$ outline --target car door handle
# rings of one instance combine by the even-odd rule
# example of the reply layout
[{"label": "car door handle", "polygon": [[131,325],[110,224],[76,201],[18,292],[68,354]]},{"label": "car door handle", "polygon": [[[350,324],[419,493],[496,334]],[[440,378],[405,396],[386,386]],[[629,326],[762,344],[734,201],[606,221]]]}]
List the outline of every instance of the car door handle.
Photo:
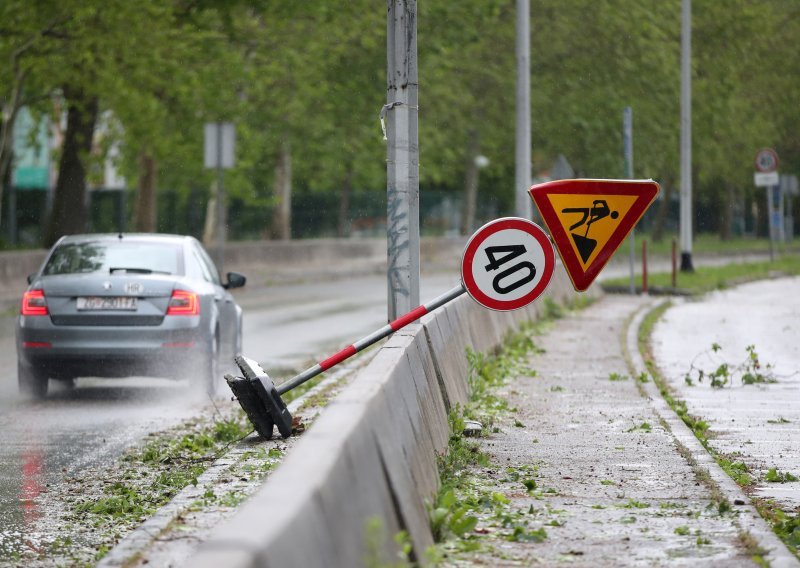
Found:
[{"label": "car door handle", "polygon": [[222,300],[222,296],[220,295],[215,295],[214,298],[214,300],[218,302],[218,301]]}]

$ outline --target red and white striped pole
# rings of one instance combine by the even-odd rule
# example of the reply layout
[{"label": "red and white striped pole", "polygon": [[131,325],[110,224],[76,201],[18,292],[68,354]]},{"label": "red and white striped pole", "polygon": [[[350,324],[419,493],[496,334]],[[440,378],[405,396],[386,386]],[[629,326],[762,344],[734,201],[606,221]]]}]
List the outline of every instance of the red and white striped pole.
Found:
[{"label": "red and white striped pole", "polygon": [[342,362],[371,345],[408,325],[466,292],[464,285],[460,284],[454,288],[431,301],[414,309],[354,343],[276,387],[277,392],[282,395],[325,371]]}]

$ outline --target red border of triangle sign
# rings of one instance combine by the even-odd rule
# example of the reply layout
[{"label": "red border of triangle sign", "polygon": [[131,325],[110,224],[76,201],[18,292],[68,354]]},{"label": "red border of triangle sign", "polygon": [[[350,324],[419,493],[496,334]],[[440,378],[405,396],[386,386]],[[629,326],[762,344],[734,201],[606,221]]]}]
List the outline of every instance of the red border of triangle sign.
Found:
[{"label": "red border of triangle sign", "polygon": [[588,288],[654,200],[659,192],[659,185],[651,180],[617,180],[578,179],[553,181],[531,187],[529,192],[549,231],[575,289],[582,292]]}]

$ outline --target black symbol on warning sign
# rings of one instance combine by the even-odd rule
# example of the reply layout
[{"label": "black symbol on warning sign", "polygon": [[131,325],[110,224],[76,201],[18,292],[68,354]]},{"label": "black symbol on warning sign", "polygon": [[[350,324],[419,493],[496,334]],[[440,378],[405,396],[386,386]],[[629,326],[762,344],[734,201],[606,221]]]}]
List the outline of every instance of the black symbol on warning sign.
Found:
[{"label": "black symbol on warning sign", "polygon": [[611,219],[617,219],[619,215],[618,211],[611,211],[605,200],[594,200],[591,207],[581,208],[568,208],[562,209],[562,213],[567,214],[576,213],[581,215],[581,219],[569,227],[570,232],[584,225],[586,228],[583,235],[573,232],[570,233],[584,263],[586,263],[597,246],[597,241],[588,237],[588,233],[591,225],[605,218],[610,216]]}]

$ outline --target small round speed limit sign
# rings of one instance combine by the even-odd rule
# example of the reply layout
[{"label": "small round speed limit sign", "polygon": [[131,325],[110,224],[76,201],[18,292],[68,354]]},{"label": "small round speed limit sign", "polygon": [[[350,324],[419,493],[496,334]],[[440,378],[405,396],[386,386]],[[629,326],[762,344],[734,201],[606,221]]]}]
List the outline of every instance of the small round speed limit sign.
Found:
[{"label": "small round speed limit sign", "polygon": [[555,254],[553,246],[544,230],[530,220],[510,217],[498,219],[486,224],[473,234],[466,246],[462,261],[462,281],[468,293],[481,305],[497,311],[508,311],[521,308],[532,302],[544,292],[551,280],[555,265]]}]

